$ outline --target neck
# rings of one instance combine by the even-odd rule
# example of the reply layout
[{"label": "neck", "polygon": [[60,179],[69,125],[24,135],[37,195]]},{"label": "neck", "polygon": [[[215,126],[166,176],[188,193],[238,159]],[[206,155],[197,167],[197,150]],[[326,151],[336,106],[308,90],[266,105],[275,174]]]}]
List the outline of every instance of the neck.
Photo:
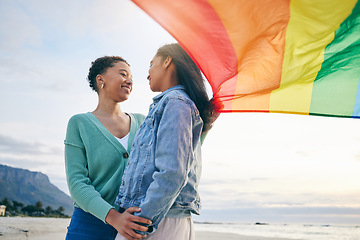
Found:
[{"label": "neck", "polygon": [[169,89],[178,85],[180,84],[176,83],[173,83],[175,84],[170,84],[165,87],[162,91],[163,92]]},{"label": "neck", "polygon": [[169,66],[169,70],[171,70],[167,72],[167,75],[166,75],[164,80],[166,84],[164,84],[164,89],[162,89],[162,92],[166,91],[166,90],[176,86],[179,85],[179,82],[177,78],[176,71],[174,64],[172,64]]},{"label": "neck", "polygon": [[94,113],[105,116],[118,116],[123,115],[123,112],[121,110],[120,103],[118,103],[113,101],[102,99],[99,96],[99,101],[97,107],[93,112]]}]

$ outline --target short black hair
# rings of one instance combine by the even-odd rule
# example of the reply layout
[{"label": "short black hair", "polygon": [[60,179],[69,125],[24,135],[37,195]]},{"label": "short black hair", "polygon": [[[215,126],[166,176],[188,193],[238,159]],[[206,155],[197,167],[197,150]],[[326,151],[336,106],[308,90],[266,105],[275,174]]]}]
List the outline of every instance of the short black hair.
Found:
[{"label": "short black hair", "polygon": [[109,68],[114,66],[114,63],[119,62],[123,62],[127,64],[130,68],[130,65],[126,60],[121,57],[117,56],[106,56],[98,58],[96,60],[91,63],[91,68],[90,66],[89,71],[87,79],[89,83],[89,86],[96,92],[98,92],[98,88],[96,82],[96,76],[100,74],[103,74]]}]

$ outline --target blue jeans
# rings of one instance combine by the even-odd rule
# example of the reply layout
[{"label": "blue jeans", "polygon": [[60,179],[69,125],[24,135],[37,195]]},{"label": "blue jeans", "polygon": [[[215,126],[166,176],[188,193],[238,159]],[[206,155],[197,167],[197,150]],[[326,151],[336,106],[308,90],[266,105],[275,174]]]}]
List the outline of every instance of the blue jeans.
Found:
[{"label": "blue jeans", "polygon": [[114,240],[116,236],[117,232],[115,228],[108,224],[106,224],[101,220],[91,214],[86,212],[79,208],[75,207],[67,233],[66,240],[107,240]]}]

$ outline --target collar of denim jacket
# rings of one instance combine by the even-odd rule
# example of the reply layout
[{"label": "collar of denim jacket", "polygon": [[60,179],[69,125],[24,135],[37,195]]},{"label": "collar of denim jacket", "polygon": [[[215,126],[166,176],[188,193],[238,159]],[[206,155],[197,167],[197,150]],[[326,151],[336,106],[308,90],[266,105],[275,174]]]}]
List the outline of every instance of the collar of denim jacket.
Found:
[{"label": "collar of denim jacket", "polygon": [[169,92],[176,90],[185,90],[185,87],[181,85],[177,85],[173,87],[168,89],[165,91],[154,97],[153,100],[155,102],[159,101],[163,96]]}]

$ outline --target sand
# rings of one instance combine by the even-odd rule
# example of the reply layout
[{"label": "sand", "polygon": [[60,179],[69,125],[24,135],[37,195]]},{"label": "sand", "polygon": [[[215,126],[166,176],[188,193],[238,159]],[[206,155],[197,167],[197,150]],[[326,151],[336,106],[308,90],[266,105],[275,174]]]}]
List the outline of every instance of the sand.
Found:
[{"label": "sand", "polygon": [[[0,240],[22,240],[26,239],[31,240],[64,240],[66,233],[66,229],[71,219],[43,218],[17,217],[0,217]],[[205,232],[198,231],[196,234],[196,240],[275,240],[275,238],[269,238],[250,236],[244,236],[235,234],[210,232]],[[282,239],[276,238],[276,240],[290,240],[288,239]]]},{"label": "sand", "polygon": [[70,221],[69,217],[66,219],[54,218],[42,218],[20,217],[0,217],[0,239],[13,240],[21,240],[25,239],[38,240],[65,240],[66,229]]}]

